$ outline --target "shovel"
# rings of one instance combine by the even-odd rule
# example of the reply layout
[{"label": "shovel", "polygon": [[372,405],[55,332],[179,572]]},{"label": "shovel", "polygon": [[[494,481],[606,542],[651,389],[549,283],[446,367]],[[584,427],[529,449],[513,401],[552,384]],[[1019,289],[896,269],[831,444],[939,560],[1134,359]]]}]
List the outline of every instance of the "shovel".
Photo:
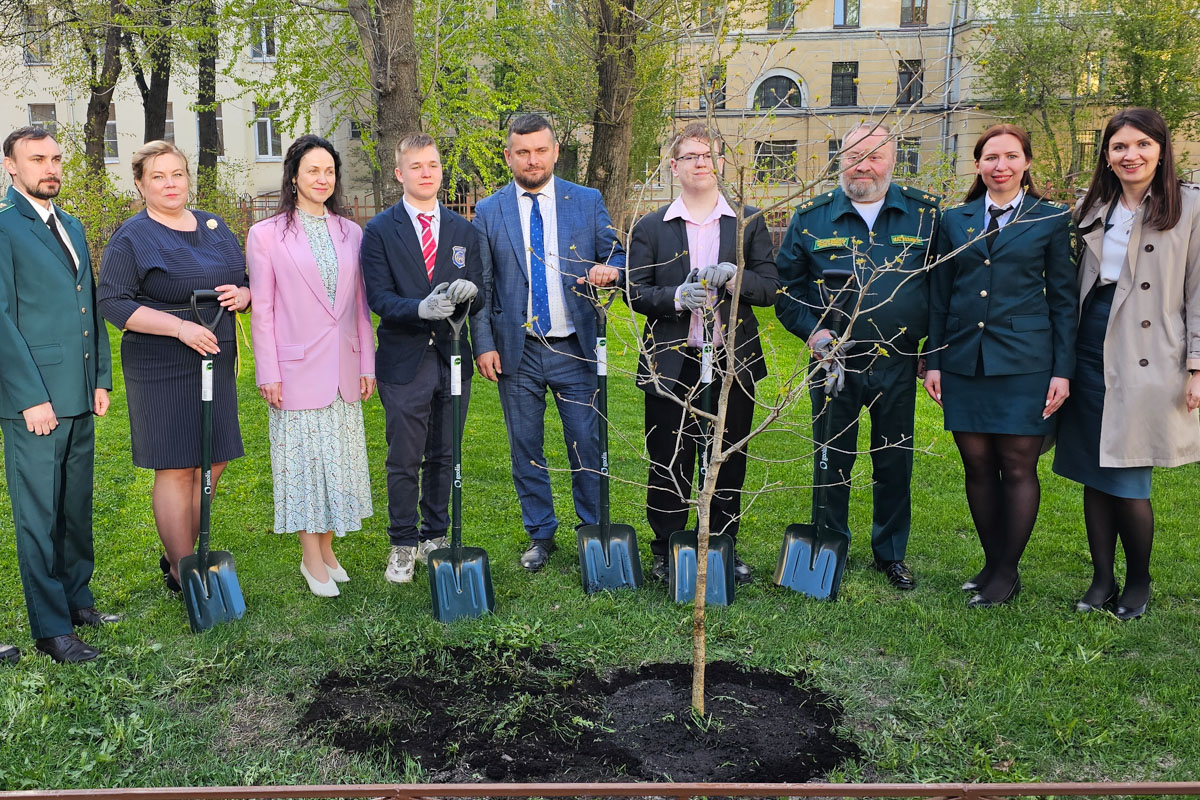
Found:
[{"label": "shovel", "polygon": [[[826,498],[828,483],[828,468],[829,442],[832,431],[830,401],[837,396],[844,378],[829,371],[826,378],[825,405],[818,414],[820,432],[815,432],[821,446],[819,463],[820,476],[814,488],[812,522],[792,524],[786,528],[774,578],[775,584],[818,599],[836,601],[848,554],[849,538],[845,533],[829,531],[827,525]],[[823,274],[821,289],[822,298],[829,309],[840,313],[847,300],[853,294],[854,274],[851,270],[827,270]]]},{"label": "shovel", "polygon": [[495,603],[488,556],[483,548],[462,546],[462,476],[461,429],[460,425],[462,384],[461,333],[469,308],[469,303],[463,303],[461,312],[456,312],[448,321],[451,327],[451,418],[453,462],[452,504],[452,534],[450,547],[433,550],[428,556],[428,571],[434,619],[447,624],[461,618],[476,618],[493,611]]},{"label": "shovel", "polygon": [[598,385],[597,406],[598,441],[600,446],[600,473],[599,524],[581,526],[577,532],[577,545],[583,590],[587,595],[602,590],[641,587],[643,578],[635,528],[626,524],[611,524],[610,516],[609,453],[607,387],[607,312],[616,294],[610,291],[606,299],[595,298],[597,329],[596,352]]},{"label": "shovel", "polygon": [[[672,533],[668,540],[669,594],[677,604],[694,602],[697,585],[698,563],[698,534],[696,530],[680,530]],[[729,535],[710,532],[708,540],[706,605],[729,605],[734,599],[734,545]],[[713,315],[711,309],[706,308],[704,314],[705,339],[702,347],[700,411],[712,414],[711,386],[713,377]],[[705,417],[700,423],[705,444],[699,456],[697,484],[702,485],[706,478],[709,464],[711,441],[711,424]]]},{"label": "shovel", "polygon": [[[223,622],[242,618],[246,608],[231,552],[209,550],[212,485],[212,413],[213,359],[206,354],[201,361],[201,466],[202,488],[197,552],[181,558],[178,568],[184,603],[192,631],[197,634]],[[196,319],[210,331],[214,331],[225,310],[218,304],[218,293],[214,290],[194,290],[190,305]],[[200,304],[215,305],[215,312],[207,320],[200,309]]]}]

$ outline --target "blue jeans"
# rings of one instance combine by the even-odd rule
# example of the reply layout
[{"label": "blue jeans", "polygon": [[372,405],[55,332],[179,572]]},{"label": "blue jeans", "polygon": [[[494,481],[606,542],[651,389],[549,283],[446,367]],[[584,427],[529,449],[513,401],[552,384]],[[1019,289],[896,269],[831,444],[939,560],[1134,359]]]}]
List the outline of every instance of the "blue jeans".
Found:
[{"label": "blue jeans", "polygon": [[598,523],[599,472],[598,421],[594,404],[597,385],[596,364],[583,356],[576,336],[552,343],[545,343],[533,337],[527,338],[520,364],[515,374],[499,375],[499,394],[509,440],[514,484],[521,507],[524,527],[534,540],[552,540],[558,525],[555,514],[551,482],[544,451],[546,391],[552,392],[561,419],[571,472],[574,506],[581,525]]}]

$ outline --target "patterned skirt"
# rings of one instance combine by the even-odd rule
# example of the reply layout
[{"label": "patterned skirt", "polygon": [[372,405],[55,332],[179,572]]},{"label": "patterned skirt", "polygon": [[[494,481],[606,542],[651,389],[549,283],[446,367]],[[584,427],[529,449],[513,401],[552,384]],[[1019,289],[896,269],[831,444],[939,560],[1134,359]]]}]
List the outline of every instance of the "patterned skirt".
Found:
[{"label": "patterned skirt", "polygon": [[282,533],[304,531],[315,533],[332,531],[338,536],[361,529],[361,521],[373,513],[361,402],[347,403],[339,396],[329,407],[309,410],[284,410],[269,408],[269,430],[274,492],[275,532]]}]

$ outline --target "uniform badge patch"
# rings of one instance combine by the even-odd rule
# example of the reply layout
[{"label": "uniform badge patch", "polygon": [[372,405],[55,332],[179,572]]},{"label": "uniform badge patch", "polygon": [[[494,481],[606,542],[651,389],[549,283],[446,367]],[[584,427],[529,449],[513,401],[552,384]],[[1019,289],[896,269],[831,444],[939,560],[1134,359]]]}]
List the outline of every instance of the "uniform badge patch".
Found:
[{"label": "uniform badge patch", "polygon": [[465,246],[454,246],[452,252],[452,258],[454,265],[459,269],[465,268],[466,250]]},{"label": "uniform badge patch", "polygon": [[826,249],[845,247],[849,245],[849,237],[831,237],[833,238],[816,239],[813,244],[812,250],[814,252]]},{"label": "uniform badge patch", "polygon": [[891,244],[904,246],[911,245],[923,245],[927,244],[927,239],[917,236],[896,234],[890,237]]}]

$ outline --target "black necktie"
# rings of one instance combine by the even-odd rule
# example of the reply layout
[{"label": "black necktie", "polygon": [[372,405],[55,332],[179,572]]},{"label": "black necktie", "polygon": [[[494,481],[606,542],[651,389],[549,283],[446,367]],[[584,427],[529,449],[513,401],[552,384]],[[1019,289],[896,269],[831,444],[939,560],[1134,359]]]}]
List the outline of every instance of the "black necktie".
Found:
[{"label": "black necktie", "polygon": [[56,216],[52,211],[46,221],[49,228],[62,250],[66,258],[67,262],[73,273],[77,268],[74,258],[60,231],[56,220]]},{"label": "black necktie", "polygon": [[1013,209],[1011,205],[1001,208],[991,206],[989,209],[990,218],[986,229],[985,234],[989,235],[999,230],[999,218]]}]

